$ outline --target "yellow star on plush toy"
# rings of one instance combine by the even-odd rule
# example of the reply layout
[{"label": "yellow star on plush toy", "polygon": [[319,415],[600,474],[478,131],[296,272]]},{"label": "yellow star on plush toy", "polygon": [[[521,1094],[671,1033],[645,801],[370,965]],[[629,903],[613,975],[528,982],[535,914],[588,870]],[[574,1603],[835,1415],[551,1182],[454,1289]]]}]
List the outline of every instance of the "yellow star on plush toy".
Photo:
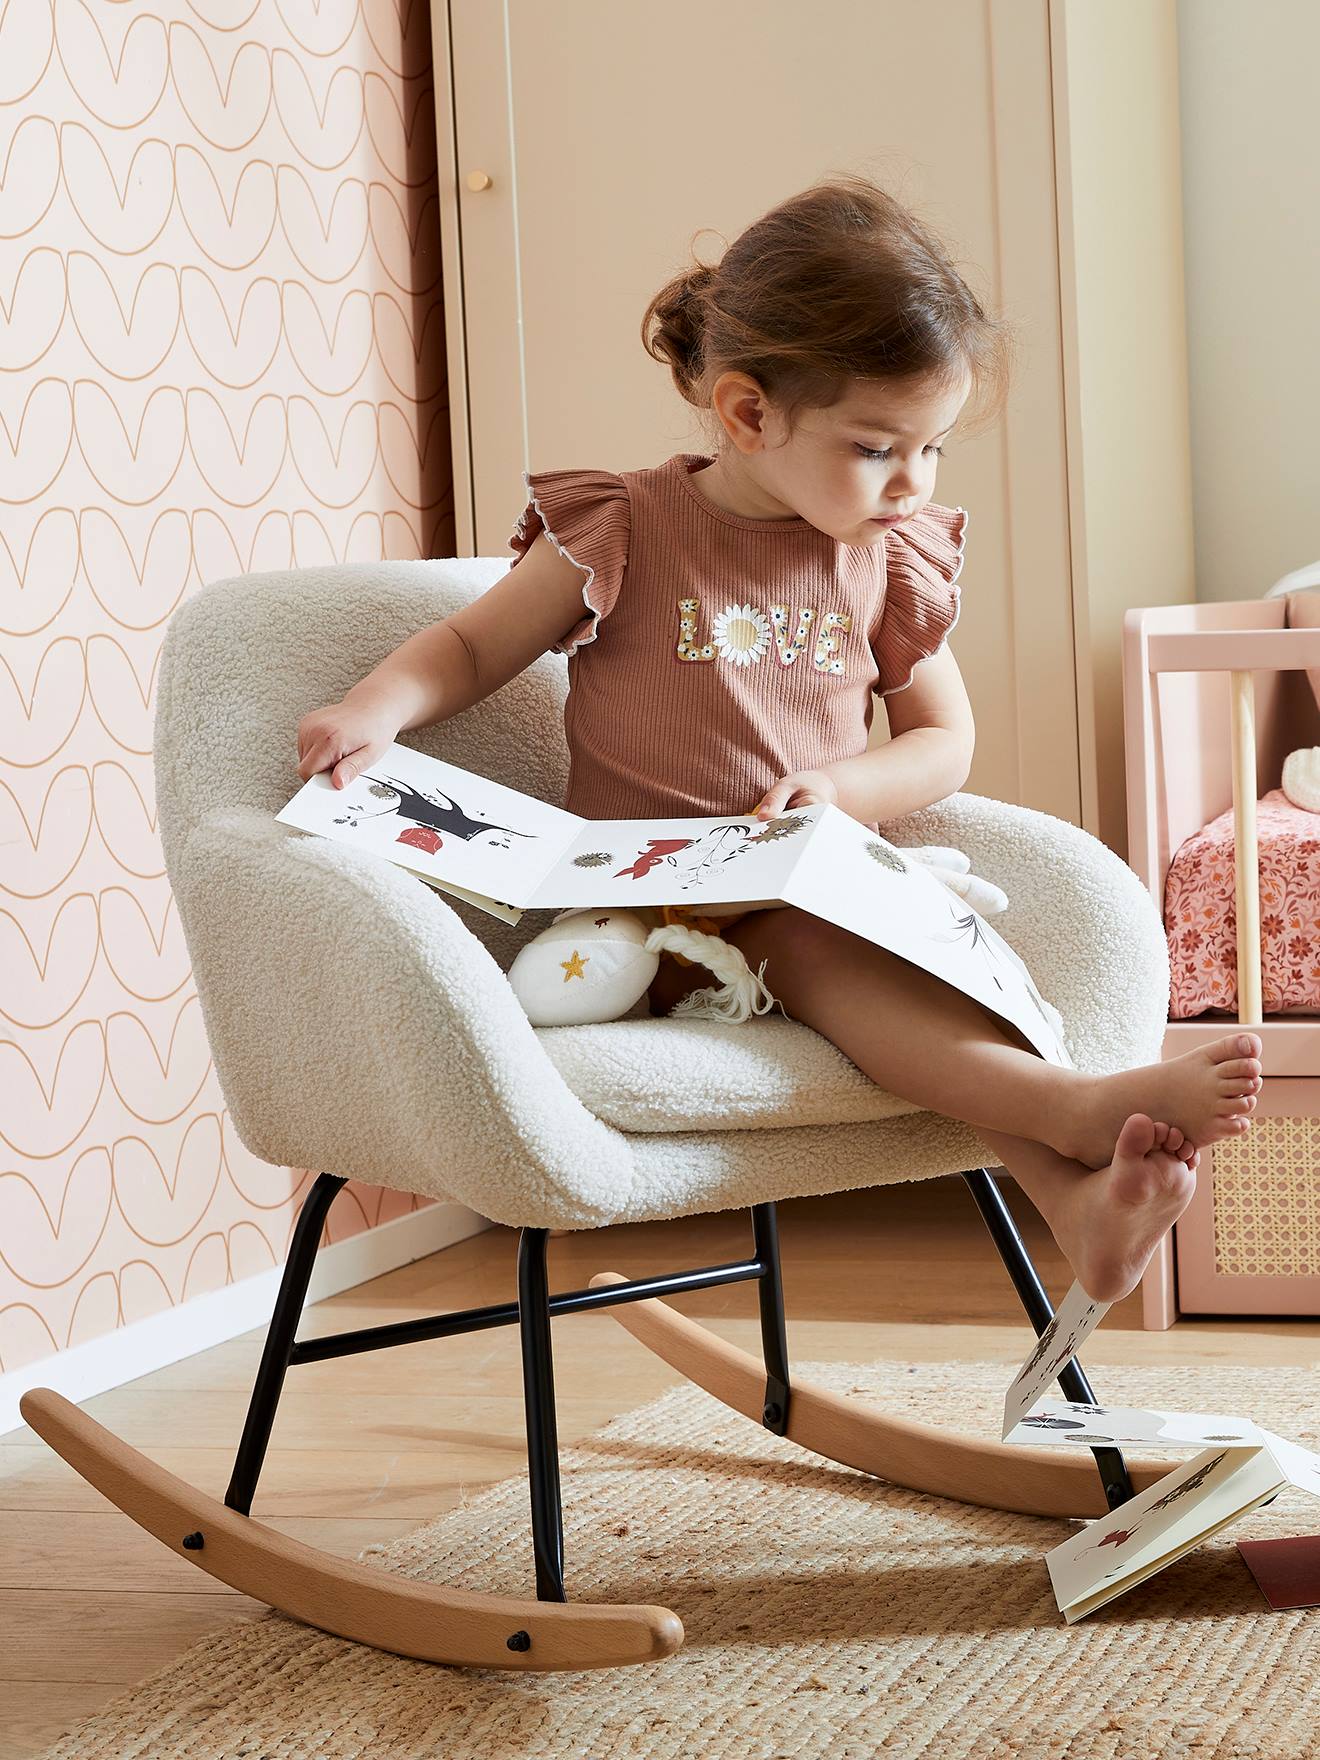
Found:
[{"label": "yellow star on plush toy", "polygon": [[586,959],[575,949],[570,961],[559,962],[565,971],[565,984],[573,977],[585,979],[585,974],[583,969]]}]

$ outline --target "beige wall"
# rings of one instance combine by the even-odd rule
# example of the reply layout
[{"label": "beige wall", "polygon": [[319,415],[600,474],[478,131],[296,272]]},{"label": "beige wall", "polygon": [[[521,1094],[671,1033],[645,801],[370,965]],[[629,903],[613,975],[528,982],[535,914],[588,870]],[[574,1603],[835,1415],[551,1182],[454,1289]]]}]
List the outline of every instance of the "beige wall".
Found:
[{"label": "beige wall", "polygon": [[1130,606],[1188,602],[1194,597],[1194,537],[1189,447],[1184,275],[1180,233],[1177,21],[1174,0],[1053,0],[1050,17],[1055,79],[1055,147],[1058,181],[1075,647],[1082,741],[1083,823],[1120,855],[1127,850],[1120,632]]},{"label": "beige wall", "polygon": [[1320,557],[1320,494],[1317,489],[1320,416],[1320,350],[1316,345],[1320,300],[1320,149],[1314,120],[1320,91],[1320,7],[1310,0],[1179,0],[1179,24],[1185,244],[1198,599],[1220,600],[1260,596],[1278,577]]},{"label": "beige wall", "polygon": [[[29,5],[8,12],[0,78],[0,476],[0,886],[0,1374],[267,1269],[282,1259],[307,1175],[259,1164],[239,1144],[225,1114],[157,838],[150,737],[158,656],[171,611],[203,582],[250,570],[454,552],[427,6],[263,0],[239,8]],[[337,1198],[326,1234],[338,1241],[426,1202],[351,1184]]]}]

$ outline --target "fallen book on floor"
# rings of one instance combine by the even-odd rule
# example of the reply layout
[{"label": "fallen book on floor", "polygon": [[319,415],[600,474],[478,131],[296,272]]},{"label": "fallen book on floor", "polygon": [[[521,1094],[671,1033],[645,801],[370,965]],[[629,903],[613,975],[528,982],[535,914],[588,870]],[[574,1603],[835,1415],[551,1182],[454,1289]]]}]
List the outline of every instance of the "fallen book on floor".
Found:
[{"label": "fallen book on floor", "polygon": [[1008,1443],[1069,1449],[1148,1444],[1168,1448],[1194,1448],[1200,1452],[1106,1516],[1094,1520],[1045,1555],[1059,1610],[1070,1624],[1142,1582],[1290,1485],[1320,1497],[1320,1456],[1242,1417],[1104,1406],[1036,1398],[1068,1364],[1111,1305],[1090,1299],[1075,1282],[1007,1392],[1001,1436]]},{"label": "fallen book on floor", "polygon": [[752,815],[588,820],[396,742],[346,788],[336,789],[325,771],[313,776],[274,817],[285,825],[343,843],[408,869],[427,883],[512,923],[526,910],[677,905],[798,906],[920,966],[972,997],[1019,1031],[1046,1061],[1072,1068],[1057,1012],[1043,1000],[1021,958],[990,924],[928,869],[831,803],[788,810],[765,822]]}]

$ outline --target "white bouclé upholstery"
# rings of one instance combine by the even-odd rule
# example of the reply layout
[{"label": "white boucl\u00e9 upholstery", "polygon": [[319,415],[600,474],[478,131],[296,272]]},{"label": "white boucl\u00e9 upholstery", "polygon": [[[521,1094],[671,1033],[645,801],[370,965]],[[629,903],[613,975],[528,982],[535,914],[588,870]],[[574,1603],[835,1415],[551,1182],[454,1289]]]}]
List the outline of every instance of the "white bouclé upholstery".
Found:
[{"label": "white boucl\u00e9 upholstery", "polygon": [[[334,701],[412,633],[480,595],[508,570],[506,557],[356,564],[252,574],[206,585],[176,611],[162,648],[155,735],[157,806],[165,857],[225,1101],[243,1144],[261,1159],[463,1202],[492,1219],[517,1226],[585,1227],[698,1212],[996,1164],[971,1128],[882,1092],[822,1036],[776,1012],[738,1024],[631,1016],[594,1025],[532,1028],[504,976],[518,948],[553,916],[529,912],[515,928],[442,896],[393,863],[277,824],[272,816],[298,788],[296,726],[307,711]],[[1157,910],[1138,878],[1110,849],[1064,820],[975,795],[960,794],[883,827],[895,844],[954,846],[1011,901],[996,923],[1065,1021],[1069,1050],[1078,1068],[1099,1073],[1158,1059],[1167,1019],[1168,953]],[[559,805],[568,768],[562,728],[568,661],[551,651],[494,695],[448,721],[401,735],[404,742]]]}]

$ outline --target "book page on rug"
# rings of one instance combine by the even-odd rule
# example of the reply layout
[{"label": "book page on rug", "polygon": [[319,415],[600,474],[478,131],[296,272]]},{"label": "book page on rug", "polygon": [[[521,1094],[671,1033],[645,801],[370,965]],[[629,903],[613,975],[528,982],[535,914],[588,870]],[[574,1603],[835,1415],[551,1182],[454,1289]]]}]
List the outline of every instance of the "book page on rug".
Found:
[{"label": "book page on rug", "polygon": [[1156,1573],[1273,1495],[1287,1479],[1267,1447],[1207,1450],[1051,1550],[1045,1557],[1058,1605],[1070,1624]]},{"label": "book page on rug", "polygon": [[1038,1401],[1005,1438],[1006,1443],[1054,1447],[1147,1444],[1170,1447],[1210,1447],[1226,1444],[1240,1446],[1266,1444],[1272,1440],[1271,1433],[1247,1418],[1221,1414],[1174,1412],[1081,1404],[1046,1399]]},{"label": "book page on rug", "polygon": [[1033,979],[1018,955],[964,899],[939,880],[926,865],[906,857],[902,850],[832,804],[822,808],[819,825],[783,892],[784,899],[904,958],[964,992],[1019,1031],[1046,1061],[1071,1067],[1071,1061],[1046,1013]]},{"label": "book page on rug", "polygon": [[1272,1453],[1291,1483],[1315,1496],[1320,1497],[1320,1455],[1269,1430],[1262,1430]]},{"label": "book page on rug", "polygon": [[675,905],[746,904],[750,907],[777,904],[818,830],[822,817],[838,810],[823,803],[786,812],[764,822],[751,815],[627,819],[588,821],[527,900],[529,908],[612,907]]},{"label": "book page on rug", "polygon": [[1001,1439],[1007,1440],[1043,1389],[1054,1381],[1072,1359],[1112,1305],[1091,1299],[1078,1281],[1074,1281],[1063,1301],[1035,1343],[1006,1393]]},{"label": "book page on rug", "polygon": [[314,775],[275,816],[279,822],[364,850],[414,871],[427,882],[480,905],[489,900],[521,912],[533,891],[588,821],[445,761],[427,756],[396,741],[343,790],[334,788],[327,770]]}]

